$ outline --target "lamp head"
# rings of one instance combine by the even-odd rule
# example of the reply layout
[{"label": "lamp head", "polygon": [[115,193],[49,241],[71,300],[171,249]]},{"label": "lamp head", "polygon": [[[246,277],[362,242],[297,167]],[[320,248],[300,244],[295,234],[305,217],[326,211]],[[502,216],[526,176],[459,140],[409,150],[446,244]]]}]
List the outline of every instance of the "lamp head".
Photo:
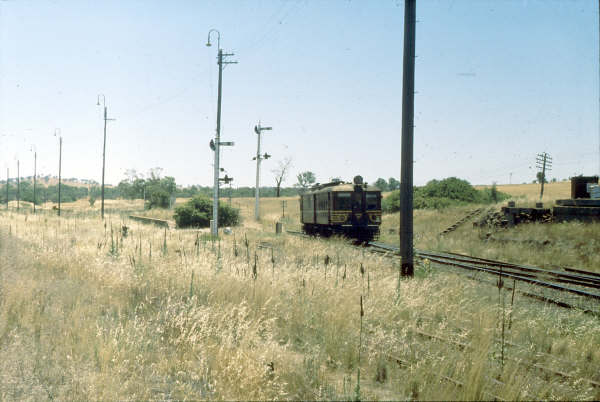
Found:
[{"label": "lamp head", "polygon": [[206,44],[207,47],[211,47],[211,44],[209,39],[208,42]]}]

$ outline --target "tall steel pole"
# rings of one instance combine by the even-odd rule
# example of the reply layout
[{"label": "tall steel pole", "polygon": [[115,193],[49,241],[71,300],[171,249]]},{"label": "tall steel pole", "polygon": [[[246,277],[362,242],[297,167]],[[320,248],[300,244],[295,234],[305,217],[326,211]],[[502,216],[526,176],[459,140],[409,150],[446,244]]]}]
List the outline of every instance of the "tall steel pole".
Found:
[{"label": "tall steel pole", "polygon": [[222,73],[224,64],[234,64],[238,62],[227,62],[222,59],[225,57],[234,55],[231,53],[223,53],[223,52],[220,46],[220,31],[211,28],[208,33],[208,38],[206,46],[211,46],[210,40],[210,36],[214,31],[217,35],[218,46],[218,59],[219,73],[218,82],[217,121],[216,134],[214,144],[214,177],[213,200],[213,225],[210,233],[214,236],[218,236],[218,215],[219,191],[220,179],[219,181],[220,169],[219,165],[220,149],[220,145],[233,145],[233,143],[221,143],[220,138],[221,105],[222,95]]},{"label": "tall steel pole", "polygon": [[58,216],[62,215],[61,214],[61,175],[62,155],[62,136],[60,136],[59,139],[59,171],[58,192]]},{"label": "tall steel pole", "polygon": [[34,151],[34,169],[33,188],[33,209],[34,215],[36,212],[36,187],[37,167],[37,153],[38,152]]},{"label": "tall steel pole", "polygon": [[260,220],[260,213],[259,200],[260,196],[259,194],[260,168],[261,158],[260,153],[261,131],[260,123],[259,122],[257,133],[257,143],[256,166],[256,176],[255,199],[255,218],[257,221]]},{"label": "tall steel pole", "polygon": [[405,0],[404,31],[403,74],[402,105],[401,175],[400,196],[400,237],[401,271],[402,276],[414,276],[413,251],[413,160],[414,120],[414,89],[415,55],[416,0]]},{"label": "tall steel pole", "polygon": [[104,219],[104,210],[105,192],[104,194],[105,188],[105,160],[106,142],[106,138],[107,116],[107,108],[108,107],[104,106],[104,128],[103,147],[103,151],[102,176],[101,199],[101,218]]},{"label": "tall steel pole", "polygon": [[212,236],[218,236],[218,215],[219,193],[219,179],[220,169],[219,165],[220,147],[220,127],[221,111],[222,89],[222,68],[223,64],[222,61],[223,53],[219,46],[218,53],[218,64],[219,68],[218,85],[217,121],[215,142],[214,163],[214,177],[213,200],[213,216]]}]

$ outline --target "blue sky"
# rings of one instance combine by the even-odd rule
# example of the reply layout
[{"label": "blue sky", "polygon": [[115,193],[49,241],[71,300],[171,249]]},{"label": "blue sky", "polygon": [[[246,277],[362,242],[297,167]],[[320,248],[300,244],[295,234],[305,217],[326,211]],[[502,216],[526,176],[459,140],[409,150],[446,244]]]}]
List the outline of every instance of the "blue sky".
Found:
[{"label": "blue sky", "polygon": [[[216,46],[205,48],[208,29],[215,28],[221,32],[221,47],[240,63],[227,66],[223,74],[222,138],[237,143],[222,152],[222,165],[235,180],[233,185],[254,185],[256,137],[251,128],[259,121],[274,128],[263,135],[263,150],[273,155],[262,167],[262,184],[274,184],[272,169],[282,157],[293,158],[292,174],[284,185],[293,185],[297,172],[312,170],[320,183],[337,176],[348,180],[360,173],[371,183],[378,177],[399,177],[400,157],[403,21],[404,1],[303,0],[299,1],[118,1],[14,0],[0,2],[0,177],[8,167],[14,172],[19,158],[23,177],[33,174],[31,146],[38,150],[38,171],[57,175],[58,143],[53,130],[60,127],[63,138],[63,176],[101,180],[103,112],[96,104],[97,93],[105,94],[110,117],[117,118],[108,125],[107,183],[118,184],[127,168],[145,172],[157,165],[181,184],[211,185],[213,154],[208,145],[215,132],[217,85]],[[576,174],[596,174],[599,170],[598,2],[594,0],[578,1],[418,0],[417,13],[414,179],[416,184],[450,176],[465,178],[474,184],[509,183],[530,182],[535,176],[535,154],[545,151],[553,156],[554,166],[548,177],[566,178]]]}]

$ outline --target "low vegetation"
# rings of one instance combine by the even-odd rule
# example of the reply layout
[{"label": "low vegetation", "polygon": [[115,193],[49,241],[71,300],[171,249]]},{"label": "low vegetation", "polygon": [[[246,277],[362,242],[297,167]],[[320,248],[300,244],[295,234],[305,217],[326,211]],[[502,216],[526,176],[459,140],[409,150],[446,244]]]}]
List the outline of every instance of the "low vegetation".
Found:
[{"label": "low vegetation", "polygon": [[[510,198],[510,195],[497,190],[496,185],[479,190],[474,188],[471,184],[464,180],[452,177],[441,180],[432,180],[422,187],[414,187],[413,200],[414,209],[442,209],[454,206],[470,204],[487,204],[496,203]],[[384,198],[382,207],[386,213],[393,213],[399,211],[400,207],[400,190],[395,190]]]},{"label": "low vegetation", "polygon": [[[291,229],[299,227],[297,199],[262,199],[262,221],[253,220],[253,198],[233,200],[233,207],[239,208],[244,224],[216,240],[198,231],[159,228],[128,220],[128,211],[144,213],[141,201],[111,203],[104,223],[86,201],[66,206],[62,218],[40,207],[38,214],[0,210],[0,399],[182,399],[439,400],[600,399],[600,325],[596,316],[545,304],[498,286],[470,279],[424,260],[417,262],[415,279],[405,280],[398,277],[398,261],[354,247],[342,239],[305,238],[273,234],[276,220]],[[439,209],[415,210],[415,244],[417,248],[463,252],[473,255],[541,265],[560,263],[586,269],[598,266],[600,250],[600,229],[596,224],[527,225],[492,232],[491,237],[521,240],[550,238],[553,247],[533,247],[528,243],[490,241],[486,232],[464,225],[448,236],[438,234],[478,205],[468,204]],[[398,214],[384,214],[382,241],[397,243]],[[171,211],[156,209],[145,213],[167,216]]]},{"label": "low vegetation", "polygon": [[[203,196],[195,196],[184,204],[175,208],[174,218],[179,228],[194,227],[202,228],[210,226],[210,220],[212,219],[213,207],[213,201]],[[220,202],[218,208],[220,226],[237,226],[240,222],[240,214],[239,209],[234,208],[230,205]]]}]

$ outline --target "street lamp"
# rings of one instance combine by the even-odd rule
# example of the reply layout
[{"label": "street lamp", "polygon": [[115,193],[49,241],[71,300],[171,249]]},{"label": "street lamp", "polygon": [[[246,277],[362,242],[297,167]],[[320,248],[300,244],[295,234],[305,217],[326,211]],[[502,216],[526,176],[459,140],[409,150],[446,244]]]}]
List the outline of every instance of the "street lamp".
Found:
[{"label": "street lamp", "polygon": [[215,32],[217,35],[217,49],[220,50],[221,50],[220,43],[220,33],[218,30],[214,29],[210,29],[208,33],[208,37],[206,45],[207,47],[211,47],[210,38],[211,33]]},{"label": "street lamp", "polygon": [[219,67],[218,88],[216,135],[214,140],[211,140],[211,148],[214,152],[214,176],[213,199],[213,224],[211,230],[211,234],[214,236],[218,236],[218,212],[219,190],[219,166],[220,146],[227,145],[233,145],[233,142],[224,143],[220,141],[221,102],[222,98],[222,72],[224,64],[234,64],[238,62],[228,62],[223,60],[224,57],[230,56],[234,53],[223,53],[223,52],[220,46],[220,32],[215,29],[209,29],[206,46],[210,48],[211,44],[210,40],[212,33],[216,33],[217,37],[218,59],[217,63]]},{"label": "street lamp", "polygon": [[105,94],[99,94],[97,98],[97,106],[100,106],[100,96],[103,100],[104,114],[104,132],[102,160],[102,175],[101,198],[101,216],[104,220],[104,202],[105,198],[104,194],[105,184],[105,162],[106,140],[106,135],[107,121],[113,121],[117,119],[111,119],[107,118],[107,107],[105,101]]},{"label": "street lamp", "polygon": [[262,156],[260,155],[261,133],[263,131],[267,131],[272,130],[272,127],[261,127],[260,121],[257,126],[254,127],[254,131],[257,135],[257,153],[253,160],[256,160],[257,165],[256,168],[256,177],[255,200],[255,218],[257,221],[260,220],[259,193],[260,169],[260,164],[262,159],[268,159],[271,155],[266,153]]}]

